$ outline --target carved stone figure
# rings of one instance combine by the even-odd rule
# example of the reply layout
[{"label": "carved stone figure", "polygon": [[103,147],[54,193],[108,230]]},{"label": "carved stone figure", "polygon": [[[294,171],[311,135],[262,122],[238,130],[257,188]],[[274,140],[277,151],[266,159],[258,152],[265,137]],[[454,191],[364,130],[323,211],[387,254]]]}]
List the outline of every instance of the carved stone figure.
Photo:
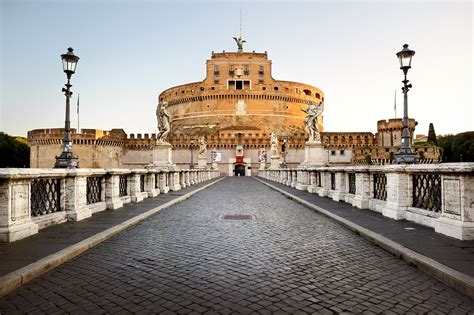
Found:
[{"label": "carved stone figure", "polygon": [[156,111],[157,123],[158,132],[157,137],[158,142],[162,142],[160,143],[166,142],[166,139],[170,131],[170,124],[172,120],[172,119],[170,115],[167,110],[168,104],[168,102],[160,102],[157,107]]},{"label": "carved stone figure", "polygon": [[240,38],[233,37],[234,41],[235,40],[238,47],[238,52],[242,52],[243,50],[243,43],[247,42],[240,36],[238,37]]},{"label": "carved stone figure", "polygon": [[261,163],[266,161],[267,156],[266,149],[263,147],[262,147],[259,152],[259,162]]},{"label": "carved stone figure", "polygon": [[271,150],[272,156],[278,156],[278,138],[277,136],[273,131],[270,136],[271,142]]},{"label": "carved stone figure", "polygon": [[207,150],[207,144],[204,136],[201,136],[199,142],[199,157],[204,157]]},{"label": "carved stone figure", "polygon": [[308,101],[308,109],[300,109],[306,113],[305,124],[305,128],[309,135],[308,142],[313,143],[320,143],[321,141],[320,133],[318,125],[318,118],[324,110],[324,104],[323,100],[317,107],[312,101]]},{"label": "carved stone figure", "polygon": [[216,160],[217,156],[217,152],[215,148],[213,149],[212,149],[210,154],[211,158],[211,163],[214,163]]}]

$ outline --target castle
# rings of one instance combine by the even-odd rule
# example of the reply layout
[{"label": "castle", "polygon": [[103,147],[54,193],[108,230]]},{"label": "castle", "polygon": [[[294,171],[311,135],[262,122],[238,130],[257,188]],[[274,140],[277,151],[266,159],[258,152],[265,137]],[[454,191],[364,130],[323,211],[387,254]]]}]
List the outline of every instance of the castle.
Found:
[{"label": "castle", "polygon": [[[304,144],[307,138],[304,127],[305,114],[301,109],[307,106],[308,100],[318,104],[324,100],[324,93],[319,88],[301,83],[277,80],[272,77],[272,63],[266,53],[246,52],[240,49],[236,52],[212,52],[211,58],[206,63],[206,76],[204,80],[172,87],[162,92],[158,98],[158,102],[168,102],[168,110],[173,119],[168,140],[173,147],[172,158],[178,167],[189,168],[192,159],[196,157],[197,139],[203,135],[206,139],[208,148],[218,151],[218,166],[222,174],[232,175],[237,167],[244,168],[247,175],[255,174],[259,168],[258,153],[261,147],[270,148],[270,133],[275,132],[285,145],[286,161],[290,168],[302,162],[304,155]],[[121,129],[106,131],[94,129],[83,129],[79,134],[72,128],[73,152],[79,156],[80,167],[103,168],[133,168],[144,167],[152,162],[152,149],[156,142],[156,133],[128,135]],[[388,161],[401,145],[402,119],[391,119],[378,121],[376,134],[369,132],[322,132],[321,139],[327,150],[329,163],[338,164],[363,163],[369,161]],[[31,148],[30,167],[53,167],[56,155],[60,154],[64,129],[35,129],[28,132],[28,141]],[[436,147],[422,147],[414,150],[423,150],[423,158],[436,160],[440,154]],[[416,124],[415,119],[409,119],[409,129],[412,140]],[[319,130],[323,131],[323,116],[318,117]],[[243,158],[236,159],[236,150],[243,154]]]}]

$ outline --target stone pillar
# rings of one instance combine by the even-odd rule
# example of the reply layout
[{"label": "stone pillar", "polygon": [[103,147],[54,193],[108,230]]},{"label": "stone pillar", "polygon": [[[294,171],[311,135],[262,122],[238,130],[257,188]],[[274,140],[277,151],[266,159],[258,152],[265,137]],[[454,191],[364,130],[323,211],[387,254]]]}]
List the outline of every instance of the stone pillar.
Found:
[{"label": "stone pillar", "polygon": [[292,181],[290,186],[292,187],[296,187],[298,178],[297,177],[297,171],[295,170],[290,171],[292,172]]},{"label": "stone pillar", "polygon": [[266,166],[266,165],[265,161],[261,161],[263,162],[260,162],[260,165],[259,170],[264,170]]},{"label": "stone pillar", "polygon": [[186,186],[185,176],[185,172],[184,170],[180,170],[179,173],[180,178],[180,182],[181,188],[185,188],[187,185]]},{"label": "stone pillar", "polygon": [[147,187],[146,177],[145,180],[145,185],[144,190],[146,191],[141,192],[141,176],[144,175],[146,176],[147,171],[144,169],[137,169],[131,171],[130,180],[130,193],[131,201],[135,203],[139,202],[148,197]]},{"label": "stone pillar", "polygon": [[[441,179],[442,191],[442,209],[441,217],[436,220],[435,225],[435,231],[461,240],[474,240],[474,177],[471,169],[471,174],[442,175]],[[471,163],[462,163],[465,164],[473,164]]]},{"label": "stone pillar", "polygon": [[12,180],[9,173],[12,170],[6,169],[2,169],[0,175],[0,241],[5,242],[11,242],[22,239],[35,234],[38,233],[38,225],[33,222],[31,218],[30,191],[30,179]]},{"label": "stone pillar", "polygon": [[148,193],[148,197],[155,197],[159,195],[161,193],[160,192],[159,188],[156,187],[155,182],[155,177],[156,171],[150,171],[149,173],[145,175],[146,177],[146,192]]},{"label": "stone pillar", "polygon": [[170,190],[173,191],[177,191],[181,189],[180,181],[179,176],[179,172],[177,171],[170,171]]},{"label": "stone pillar", "polygon": [[92,216],[92,210],[88,207],[87,202],[87,176],[91,174],[84,170],[80,169],[76,169],[68,172],[68,176],[65,181],[65,208],[68,220],[71,221],[78,221]]},{"label": "stone pillar", "polygon": [[105,178],[105,200],[107,209],[111,209],[112,210],[117,209],[123,207],[123,202],[120,197],[120,180],[121,170],[115,169],[108,169]]},{"label": "stone pillar", "polygon": [[165,170],[163,170],[159,175],[159,186],[160,192],[161,194],[165,194],[169,191],[169,187],[167,183],[168,181],[167,179],[169,171]]},{"label": "stone pillar", "polygon": [[[410,180],[410,176],[406,173],[398,166],[398,172],[386,172],[387,179],[387,183],[386,187],[387,193],[387,199],[385,205],[382,209],[382,214],[387,217],[394,219],[399,220],[405,219],[405,214],[408,206],[410,206],[412,202],[412,190],[411,188],[412,184]],[[388,167],[393,169],[396,167],[392,166]]]},{"label": "stone pillar", "polygon": [[296,189],[299,190],[306,190],[308,185],[307,186],[308,175],[306,170],[298,170],[297,173],[297,182],[295,186]]},{"label": "stone pillar", "polygon": [[186,186],[191,186],[192,184],[190,180],[190,175],[191,171],[187,170],[185,172],[185,182]]},{"label": "stone pillar", "polygon": [[346,175],[344,172],[340,171],[336,171],[335,174],[335,189],[332,195],[332,199],[335,201],[344,201],[346,193],[347,188],[346,187]]},{"label": "stone pillar", "polygon": [[352,205],[360,209],[369,209],[369,201],[371,196],[370,193],[370,175],[367,169],[367,172],[356,172],[356,193],[353,199]]},{"label": "stone pillar", "polygon": [[317,194],[322,197],[328,196],[331,185],[330,180],[330,172],[326,171],[321,171],[321,187],[318,187]]},{"label": "stone pillar", "polygon": [[198,163],[197,168],[200,169],[206,169],[207,167],[207,157],[205,156],[201,156],[201,154],[198,158]]},{"label": "stone pillar", "polygon": [[312,170],[310,170],[309,173],[309,184],[307,188],[308,192],[312,193],[316,193],[317,189],[316,178],[316,172]]}]

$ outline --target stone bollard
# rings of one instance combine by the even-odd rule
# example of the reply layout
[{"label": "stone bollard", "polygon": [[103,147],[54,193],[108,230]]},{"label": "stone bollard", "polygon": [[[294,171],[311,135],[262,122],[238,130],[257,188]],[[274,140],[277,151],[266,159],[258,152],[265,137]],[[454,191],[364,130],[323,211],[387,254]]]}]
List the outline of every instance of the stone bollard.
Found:
[{"label": "stone bollard", "polygon": [[128,172],[120,169],[107,169],[107,173],[105,176],[105,200],[107,209],[111,209],[112,210],[117,209],[123,207],[123,202],[120,197],[120,175],[130,173],[128,170]]},{"label": "stone bollard", "polygon": [[346,174],[341,170],[335,172],[335,188],[332,195],[332,199],[335,201],[344,201],[346,193]]},{"label": "stone bollard", "polygon": [[145,178],[147,171],[148,170],[142,169],[133,169],[135,170],[131,170],[130,181],[130,189],[131,201],[135,203],[139,202],[148,197],[148,193],[146,191],[146,182]]}]

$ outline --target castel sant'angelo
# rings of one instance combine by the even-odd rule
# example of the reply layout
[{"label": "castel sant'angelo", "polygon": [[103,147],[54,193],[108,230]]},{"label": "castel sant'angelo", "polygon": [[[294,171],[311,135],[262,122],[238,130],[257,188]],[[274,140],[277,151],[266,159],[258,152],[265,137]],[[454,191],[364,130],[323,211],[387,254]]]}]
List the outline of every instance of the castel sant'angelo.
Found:
[{"label": "castel sant'angelo", "polygon": [[[264,146],[269,152],[271,132],[278,136],[280,147],[285,153],[288,166],[293,167],[302,162],[304,157],[304,145],[307,138],[304,121],[307,114],[301,110],[307,107],[308,100],[318,105],[324,101],[324,92],[317,87],[301,83],[279,80],[272,78],[272,63],[266,52],[262,53],[243,51],[241,44],[237,52],[212,52],[211,57],[206,63],[206,76],[204,80],[172,87],[162,92],[156,102],[168,102],[168,111],[172,118],[171,129],[167,140],[172,146],[172,160],[179,167],[188,168],[192,160],[196,161],[199,137],[206,137],[208,156],[213,148],[218,152],[217,164],[222,174],[234,175],[235,166],[245,167],[245,174],[256,173],[259,166],[259,150]],[[79,156],[80,167],[103,168],[133,168],[144,167],[152,162],[152,149],[156,142],[156,134],[126,134],[122,128],[107,131],[95,129],[82,129],[81,134],[72,128],[73,152]],[[323,132],[323,115],[317,118],[322,142],[327,150],[328,163],[336,164],[364,163],[364,161],[388,161],[401,145],[402,119],[381,120],[377,122],[377,133],[365,132]],[[28,132],[28,139],[31,150],[30,167],[53,167],[56,155],[60,153],[64,130],[60,128],[50,129],[37,129]],[[435,159],[440,154],[433,148],[415,148],[426,159]],[[409,128],[412,140],[416,124],[415,119],[410,119]],[[156,111],[154,105],[149,112]]]}]

